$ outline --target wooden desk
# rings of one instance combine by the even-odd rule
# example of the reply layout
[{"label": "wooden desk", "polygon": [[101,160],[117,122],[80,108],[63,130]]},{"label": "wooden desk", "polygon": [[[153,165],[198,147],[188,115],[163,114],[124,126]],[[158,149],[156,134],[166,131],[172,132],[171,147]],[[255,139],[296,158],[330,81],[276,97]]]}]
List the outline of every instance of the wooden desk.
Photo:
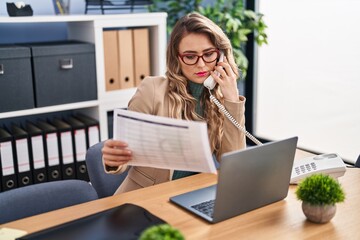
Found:
[{"label": "wooden desk", "polygon": [[[143,207],[182,231],[188,240],[219,239],[223,240],[236,239],[345,239],[360,239],[360,186],[360,169],[348,168],[344,176],[338,179],[346,192],[346,199],[344,203],[337,204],[337,212],[335,216],[328,224],[316,224],[306,221],[301,209],[301,202],[297,200],[294,192],[297,186],[290,186],[288,195],[286,199],[216,224],[210,224],[170,203],[168,199],[172,196],[203,187],[216,183],[216,176],[211,174],[201,174],[135,191],[90,202],[15,221],[0,226],[21,229],[31,233],[98,212],[126,203],[133,203]],[[297,151],[297,158],[308,156],[310,154]]]}]

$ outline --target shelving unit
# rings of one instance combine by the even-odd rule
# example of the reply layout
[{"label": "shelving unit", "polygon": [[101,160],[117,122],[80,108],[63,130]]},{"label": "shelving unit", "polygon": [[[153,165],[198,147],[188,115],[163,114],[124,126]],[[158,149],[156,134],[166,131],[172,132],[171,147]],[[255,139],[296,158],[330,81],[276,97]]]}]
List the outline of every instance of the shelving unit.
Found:
[{"label": "shelving unit", "polygon": [[[142,27],[148,27],[150,35],[150,49],[151,75],[161,75],[165,74],[166,66],[166,23],[167,13],[137,13],[135,14],[101,15],[85,15],[53,16],[15,17],[0,17],[0,26],[10,26],[14,24],[26,26],[35,25],[39,27],[43,24],[60,23],[65,23],[67,30],[67,38],[69,39],[90,42],[95,44],[96,66],[97,88],[97,100],[58,105],[47,107],[29,109],[25,110],[0,113],[0,121],[9,118],[20,117],[24,117],[32,115],[73,110],[84,113],[94,118],[99,120],[100,128],[101,140],[108,139],[108,124],[107,113],[115,108],[122,108],[127,107],[128,102],[136,90],[136,88],[116,90],[107,92],[105,88],[104,54],[103,47],[103,31],[107,29],[116,29]],[[8,33],[1,32],[0,39]]]}]

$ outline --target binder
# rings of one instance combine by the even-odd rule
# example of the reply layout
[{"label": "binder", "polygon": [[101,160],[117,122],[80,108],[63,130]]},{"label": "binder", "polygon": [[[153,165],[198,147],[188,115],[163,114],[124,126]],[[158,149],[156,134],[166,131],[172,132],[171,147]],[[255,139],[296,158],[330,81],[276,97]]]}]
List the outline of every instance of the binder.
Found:
[{"label": "binder", "polygon": [[76,118],[84,124],[85,124],[86,128],[86,147],[87,149],[95,144],[100,142],[100,138],[99,123],[97,120],[85,115],[79,113],[74,116]]},{"label": "binder", "polygon": [[109,91],[116,90],[120,89],[119,72],[119,68],[118,70],[119,65],[118,48],[117,31],[115,30],[109,30],[107,31],[103,31],[103,43],[104,55],[105,77],[105,81],[106,91]]},{"label": "binder", "polygon": [[57,133],[59,148],[60,151],[59,154],[61,166],[62,178],[65,179],[74,179],[76,178],[75,173],[75,158],[73,148],[73,141],[72,137],[71,126],[63,121],[57,118],[54,118],[51,123],[51,124],[57,128]]},{"label": "binder", "polygon": [[118,33],[118,43],[119,69],[119,73],[120,89],[123,89],[135,87],[134,72],[134,62],[133,49],[132,30],[130,29],[126,29],[124,30],[120,30],[116,33]]},{"label": "binder", "polygon": [[12,137],[9,132],[5,130],[6,129],[0,127],[0,161],[1,169],[0,173],[1,181],[2,187],[1,185],[1,190],[4,191],[12,189],[17,188],[17,184],[16,167],[13,154],[13,144]]},{"label": "binder", "polygon": [[149,33],[149,29],[147,28],[140,28],[138,29],[133,29],[133,40],[134,46],[133,44],[134,60],[134,69],[135,67],[134,73],[135,85],[138,86],[145,77],[150,75],[150,56]]},{"label": "binder", "polygon": [[36,123],[38,128],[42,130],[44,146],[45,154],[45,159],[46,167],[47,171],[48,181],[53,181],[60,180],[62,179],[61,172],[60,164],[59,149],[57,135],[57,129],[52,125],[42,120],[38,120]]},{"label": "binder", "polygon": [[71,116],[64,119],[71,127],[72,128],[73,148],[75,154],[75,158],[76,174],[77,178],[81,180],[89,181],[89,179],[85,160],[86,152],[87,151],[86,144],[86,128],[85,124],[84,124],[75,118]]},{"label": "binder", "polygon": [[17,173],[18,187],[20,187],[25,186],[33,184],[32,169],[30,162],[29,147],[29,143],[28,136],[27,132],[18,126],[14,124],[12,124],[10,128],[10,133],[12,134],[14,143],[13,153],[14,155],[15,161],[17,165],[17,170],[16,175]]},{"label": "binder", "polygon": [[25,131],[27,132],[30,140],[29,142],[30,162],[32,163],[33,175],[33,181],[35,184],[38,183],[46,182],[47,180],[47,176],[45,159],[45,155],[44,142],[43,137],[42,130],[37,127],[32,123],[28,121],[26,121],[24,127]]}]

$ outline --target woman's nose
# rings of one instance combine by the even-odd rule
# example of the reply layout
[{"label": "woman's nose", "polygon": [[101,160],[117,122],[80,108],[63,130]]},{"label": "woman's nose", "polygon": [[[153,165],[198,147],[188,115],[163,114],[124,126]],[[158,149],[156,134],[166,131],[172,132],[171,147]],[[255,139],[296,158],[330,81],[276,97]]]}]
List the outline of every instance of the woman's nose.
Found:
[{"label": "woman's nose", "polygon": [[197,65],[202,66],[204,66],[206,64],[202,57],[199,57],[197,64]]}]

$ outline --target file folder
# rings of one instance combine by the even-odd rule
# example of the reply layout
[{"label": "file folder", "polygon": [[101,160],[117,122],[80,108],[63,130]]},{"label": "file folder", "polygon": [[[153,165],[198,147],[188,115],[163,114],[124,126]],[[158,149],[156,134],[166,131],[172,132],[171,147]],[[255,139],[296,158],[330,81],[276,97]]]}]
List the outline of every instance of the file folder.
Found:
[{"label": "file folder", "polygon": [[76,114],[74,117],[76,118],[84,124],[85,124],[86,128],[86,137],[87,149],[95,144],[100,142],[100,138],[99,123],[97,120],[82,114]]},{"label": "file folder", "polygon": [[62,179],[61,174],[60,164],[59,149],[57,135],[57,129],[52,125],[42,120],[38,120],[37,123],[37,127],[38,127],[42,130],[45,154],[45,159],[46,167],[47,171],[48,181],[53,181],[60,180]]},{"label": "file folder", "polygon": [[119,70],[118,44],[117,34],[117,30],[110,30],[106,31],[103,31],[103,41],[104,57],[105,77],[105,81],[106,91],[109,91],[116,90],[120,89]]},{"label": "file folder", "polygon": [[1,170],[0,174],[2,186],[1,185],[2,191],[4,191],[12,189],[17,188],[17,184],[16,167],[13,154],[13,144],[12,137],[9,132],[4,129],[5,128],[0,128],[0,160]]},{"label": "file folder", "polygon": [[45,156],[44,143],[45,145],[43,138],[42,130],[37,127],[32,123],[28,121],[27,121],[24,126],[25,131],[27,132],[30,140],[29,146],[30,154],[30,160],[32,164],[33,174],[33,180],[35,184],[38,183],[46,182],[47,180],[46,163]]},{"label": "file folder", "polygon": [[54,118],[51,122],[51,124],[57,128],[57,134],[59,147],[60,151],[59,154],[61,166],[62,178],[65,179],[74,179],[76,178],[75,171],[75,160],[73,148],[73,141],[72,137],[71,126],[63,121],[57,118]]},{"label": "file folder", "polygon": [[29,145],[28,134],[23,129],[18,126],[14,124],[12,124],[10,128],[10,133],[12,134],[14,143],[14,153],[15,161],[17,165],[17,170],[16,175],[17,173],[18,187],[20,187],[29,185],[33,184],[32,169],[30,162],[29,149]]},{"label": "file folder", "polygon": [[133,29],[133,39],[134,47],[133,45],[134,59],[134,69],[135,67],[134,73],[135,85],[138,86],[145,77],[150,75],[150,60],[149,29],[147,28],[141,28],[137,29]]},{"label": "file folder", "polygon": [[71,127],[72,128],[73,148],[75,155],[76,175],[78,179],[82,180],[89,181],[89,179],[85,160],[86,152],[87,151],[86,144],[86,128],[85,124],[84,124],[75,118],[71,116],[64,119]]},{"label": "file folder", "polygon": [[131,29],[128,29],[124,30],[119,30],[118,33],[118,43],[119,69],[119,73],[120,89],[123,89],[135,87],[134,72],[134,63],[133,48],[132,31]]}]

